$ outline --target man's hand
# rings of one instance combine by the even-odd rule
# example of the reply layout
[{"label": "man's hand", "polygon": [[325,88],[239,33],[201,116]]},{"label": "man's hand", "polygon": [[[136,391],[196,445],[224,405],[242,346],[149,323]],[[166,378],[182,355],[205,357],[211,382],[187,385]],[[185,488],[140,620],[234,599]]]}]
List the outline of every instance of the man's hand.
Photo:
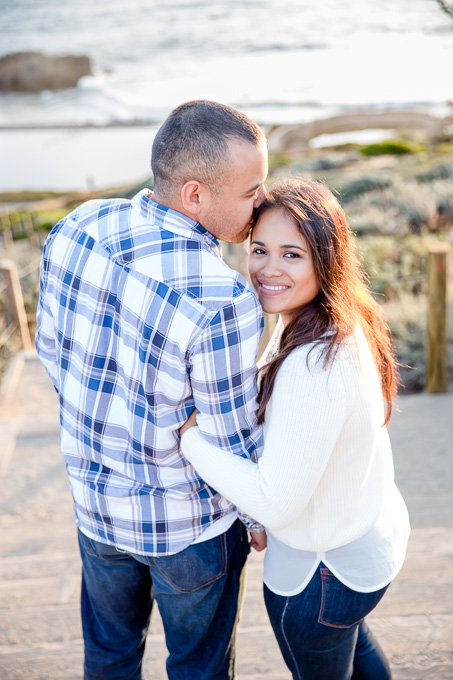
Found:
[{"label": "man's hand", "polygon": [[191,427],[197,426],[196,417],[195,418],[196,410],[195,408],[188,419],[180,429],[180,436],[188,429]]},{"label": "man's hand", "polygon": [[257,552],[261,552],[263,550],[267,547],[267,539],[266,530],[258,533],[250,532],[251,542],[251,547],[257,551]]}]

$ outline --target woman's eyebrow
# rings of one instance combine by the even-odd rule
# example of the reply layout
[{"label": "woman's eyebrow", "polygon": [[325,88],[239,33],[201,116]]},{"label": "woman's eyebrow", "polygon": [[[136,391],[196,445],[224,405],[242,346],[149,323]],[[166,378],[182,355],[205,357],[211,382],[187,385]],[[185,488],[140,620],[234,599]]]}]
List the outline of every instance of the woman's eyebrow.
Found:
[{"label": "woman's eyebrow", "polygon": [[[288,249],[286,248],[294,249],[298,249],[306,253],[308,252],[306,249],[301,246],[293,244],[281,244],[280,247],[282,249]],[[266,245],[262,242],[258,241],[254,239],[251,243],[254,244],[261,246],[265,246]]]}]

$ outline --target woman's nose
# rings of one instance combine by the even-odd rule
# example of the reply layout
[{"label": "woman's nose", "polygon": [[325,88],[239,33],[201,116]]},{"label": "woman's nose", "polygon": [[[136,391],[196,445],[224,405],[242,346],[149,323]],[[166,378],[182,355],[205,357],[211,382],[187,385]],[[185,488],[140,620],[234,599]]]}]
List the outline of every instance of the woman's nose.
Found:
[{"label": "woman's nose", "polygon": [[271,257],[268,257],[263,265],[261,269],[261,274],[263,277],[270,278],[277,277],[282,275],[281,269],[277,260]]}]

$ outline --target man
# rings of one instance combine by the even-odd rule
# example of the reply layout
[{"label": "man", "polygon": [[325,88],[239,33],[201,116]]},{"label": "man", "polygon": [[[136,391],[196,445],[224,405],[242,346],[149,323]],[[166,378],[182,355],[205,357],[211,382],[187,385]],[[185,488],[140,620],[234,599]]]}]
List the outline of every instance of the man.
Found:
[{"label": "man", "polygon": [[[131,200],[88,201],[57,224],[46,241],[42,261],[36,347],[59,396],[62,447],[72,491],[82,559],[82,618],[85,647],[85,679],[140,678],[147,629],[154,599],[161,611],[169,653],[167,671],[170,679],[222,680],[234,677],[235,640],[243,568],[249,548],[246,531],[234,507],[205,483],[179,452],[179,429],[195,406],[198,411],[198,425],[211,441],[245,456],[258,455],[262,435],[256,421],[255,357],[262,324],[261,307],[247,282],[220,260],[218,239],[239,243],[247,237],[254,208],[261,202],[268,165],[265,138],[256,124],[238,111],[214,102],[194,100],[175,109],[157,132],[152,151],[154,194],[145,189]],[[260,548],[259,529],[249,517],[243,519]]]}]

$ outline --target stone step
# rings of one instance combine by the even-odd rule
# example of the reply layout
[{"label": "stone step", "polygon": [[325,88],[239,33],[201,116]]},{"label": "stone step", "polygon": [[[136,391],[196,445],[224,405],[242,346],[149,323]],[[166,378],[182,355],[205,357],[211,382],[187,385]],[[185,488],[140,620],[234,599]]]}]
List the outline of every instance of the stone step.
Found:
[{"label": "stone step", "polygon": [[[19,641],[31,644],[40,640],[51,642],[61,641],[64,630],[64,638],[81,636],[79,616],[80,582],[80,569],[79,560],[73,560],[70,571],[52,575],[52,568],[47,567],[39,577],[0,580],[0,645],[15,644]],[[261,576],[259,572],[254,578],[252,565],[248,572],[248,583],[243,610],[241,625],[247,628],[255,627],[258,620],[268,627],[267,617],[262,596]],[[151,629],[152,633],[163,633],[163,627],[157,607],[153,613]],[[35,569],[42,562],[31,557],[30,561]],[[3,563],[12,561],[7,558]],[[59,560],[60,566],[65,561]]]},{"label": "stone step", "polygon": [[453,664],[440,664],[436,662],[432,664],[421,665],[418,669],[412,665],[392,670],[392,676],[393,680],[451,680],[453,677]]},{"label": "stone step", "polygon": [[29,522],[23,521],[21,515],[19,522],[9,523],[4,521],[0,525],[0,553],[1,563],[6,558],[21,558],[25,560],[31,556],[45,556],[51,563],[53,554],[63,554],[78,556],[77,538],[75,524],[70,510],[64,522],[44,520],[40,522],[33,521]]},{"label": "stone step", "polygon": [[6,648],[0,648],[0,679],[5,680],[83,680],[83,645],[82,640],[72,641],[64,643],[48,643],[42,646],[38,645],[18,645],[16,649]]},{"label": "stone step", "polygon": [[[453,624],[450,617],[421,617],[394,617],[390,620],[372,616],[372,627],[389,657],[394,680],[452,680],[453,662],[449,642],[452,636]],[[61,680],[70,678],[81,680],[82,672],[83,645],[80,638],[52,642],[0,645],[0,677],[5,680]],[[245,627],[241,625],[238,634],[238,678],[246,680],[264,676],[272,680],[283,679],[287,680],[291,677],[282,660],[271,631],[268,626]],[[144,663],[144,680],[156,679],[165,680],[165,659],[167,655],[163,633],[149,633]],[[405,629],[408,633],[410,645],[406,653],[401,655],[401,643],[405,641]]]},{"label": "stone step", "polygon": [[29,578],[31,574],[36,574],[40,577],[57,577],[63,574],[79,573],[80,569],[79,567],[80,561],[78,554],[75,553],[75,542],[71,540],[70,548],[67,552],[59,551],[47,551],[43,554],[23,554],[7,557],[3,556],[0,562],[0,584],[6,584],[10,581]]},{"label": "stone step", "polygon": [[58,425],[58,405],[57,396],[49,378],[35,351],[31,350],[19,353],[12,359],[2,382],[2,387],[0,391],[1,405],[1,414],[3,418],[40,418],[52,417]]},{"label": "stone step", "polygon": [[[25,564],[45,575],[34,578],[11,578],[5,581],[0,589],[0,600],[8,605],[0,610],[0,678],[54,678],[77,677],[77,665],[81,663],[81,632],[78,608],[79,574],[74,568],[79,558],[74,552],[71,573],[59,579],[49,566],[41,568],[49,558],[45,555],[33,555],[22,558]],[[449,614],[435,613],[421,578],[417,586],[402,572],[382,602],[369,618],[371,626],[389,657],[396,679],[410,679],[409,669],[413,669],[413,678],[448,678],[453,669],[451,642],[453,638],[453,617]],[[262,557],[253,553],[249,561],[246,595],[238,637],[238,660],[239,678],[249,679],[254,677],[289,678],[268,622],[261,593]],[[161,621],[157,609],[153,614],[146,656],[144,678],[165,678],[164,661],[166,654]],[[436,537],[441,545],[448,546],[448,542],[443,543],[441,531],[414,531],[414,547],[424,544],[431,548]],[[58,553],[55,561],[61,566],[68,563],[68,553]],[[414,568],[411,553],[406,564],[413,575],[420,575],[420,571]],[[21,557],[6,558],[6,566],[16,567]],[[447,580],[452,576],[443,576],[447,587],[445,594],[447,604],[452,589]],[[55,670],[50,677],[43,674],[50,663]],[[402,610],[405,600],[409,601],[408,612]],[[257,649],[261,650],[258,659],[253,655]],[[417,611],[424,612],[414,616],[411,612]],[[162,667],[160,676],[156,666]],[[24,647],[29,651],[24,657]],[[437,591],[435,601],[440,599]]]},{"label": "stone step", "polygon": [[0,611],[7,610],[15,611],[20,607],[29,606],[38,608],[46,604],[65,604],[69,602],[77,602],[80,594],[80,574],[63,574],[59,577],[40,577],[8,581],[8,582],[0,584]]},{"label": "stone step", "polygon": [[[78,551],[75,524],[71,518],[67,523],[40,522],[25,526],[19,533],[15,526],[7,527],[3,526],[0,535],[0,588],[10,588],[8,583],[13,580],[26,580],[32,575],[34,579],[38,570],[40,579],[53,577],[57,580],[63,575],[80,574],[80,559]],[[414,529],[410,538],[407,558],[401,573],[392,586],[381,606],[388,600],[395,600],[399,609],[404,604],[398,600],[406,597],[406,588],[413,590],[413,596],[417,598],[417,589],[422,586],[427,589],[425,574],[428,564],[433,576],[432,589],[447,589],[453,585],[453,530],[445,529]],[[248,573],[248,588],[261,591],[262,558],[253,552],[249,560]],[[442,598],[437,606],[450,606],[450,600]],[[427,593],[431,591],[424,590],[425,604],[429,599]]]},{"label": "stone step", "polygon": [[[444,528],[453,529],[453,493],[434,493],[430,494],[413,496],[409,495],[405,496],[405,501],[409,511],[410,520],[412,528],[423,528],[427,529]],[[450,465],[453,469],[451,462],[453,459],[453,451],[450,460]],[[453,431],[452,433],[452,442],[453,440]]]},{"label": "stone step", "polygon": [[[68,620],[75,623],[75,607],[62,606],[58,611],[52,607],[41,610],[42,622],[33,620],[33,629],[44,626],[43,639],[34,638],[32,642],[25,642],[21,638],[0,644],[0,678],[15,680],[53,680],[82,679],[83,645],[80,634],[80,625],[77,621],[77,636],[73,636],[67,628],[59,628],[60,614],[65,614]],[[259,677],[282,678],[289,680],[290,675],[282,659],[276,641],[269,626],[266,621],[264,625],[246,627],[241,623],[238,635],[238,678],[248,678],[251,672],[258,673]],[[167,653],[163,631],[159,632],[155,630],[156,610],[151,618],[153,622],[148,636],[144,662],[144,680],[166,680],[165,663]],[[57,628],[61,639],[49,641]],[[45,634],[51,632],[51,637]],[[29,633],[25,626],[25,633]]]},{"label": "stone step", "polygon": [[[417,615],[395,616],[382,616],[379,607],[368,618],[370,627],[382,646],[389,659],[392,671],[407,667],[418,669],[449,667],[453,672],[453,655],[451,643],[453,636],[453,615],[432,615],[424,612]],[[425,677],[438,678],[434,674]],[[453,679],[453,674],[449,677]]]},{"label": "stone step", "polygon": [[[27,523],[19,531],[15,521],[0,532],[0,622],[0,678],[56,678],[77,678],[82,656],[80,622],[78,608],[80,581],[80,559],[77,547],[75,527],[70,510],[64,522],[50,521]],[[413,529],[406,562],[401,573],[378,608],[370,616],[370,622],[389,658],[397,680],[453,677],[451,642],[453,635],[451,610],[453,530],[439,528]],[[268,622],[262,598],[262,556],[252,552],[249,560],[246,594],[238,637],[238,658],[239,678],[265,677],[277,680],[291,677],[284,665]],[[166,654],[160,618],[157,609],[153,614],[146,657],[144,678],[165,678],[164,663]],[[23,654],[23,646],[29,648],[28,657]],[[53,676],[45,675],[50,666]]]}]

